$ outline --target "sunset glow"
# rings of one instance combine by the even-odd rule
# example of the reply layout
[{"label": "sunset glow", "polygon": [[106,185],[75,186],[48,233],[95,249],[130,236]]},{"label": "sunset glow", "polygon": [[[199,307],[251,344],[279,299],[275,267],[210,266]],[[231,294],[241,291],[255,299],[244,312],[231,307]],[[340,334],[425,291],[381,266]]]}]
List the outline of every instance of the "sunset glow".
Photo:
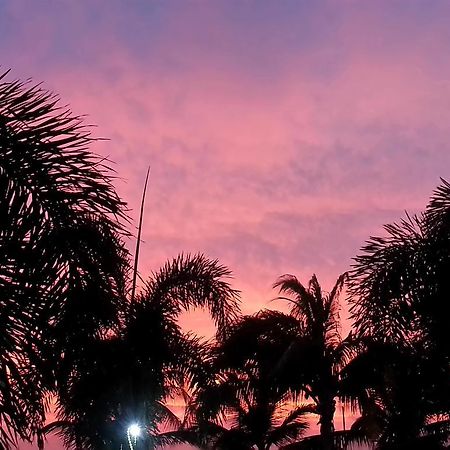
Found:
[{"label": "sunset glow", "polygon": [[[351,268],[356,254],[370,236],[383,234],[382,224],[398,221],[407,209],[412,215],[422,210],[441,177],[450,180],[450,2],[438,0],[381,1],[235,0],[199,1],[120,0],[62,1],[4,0],[0,2],[0,73],[11,68],[10,78],[31,79],[58,94],[76,115],[85,115],[95,137],[102,138],[91,149],[109,161],[116,174],[113,184],[129,208],[131,236],[126,245],[134,253],[142,190],[148,166],[150,171],[143,223],[138,288],[142,289],[148,276],[177,254],[202,254],[230,268],[234,277],[227,281],[242,294],[242,312],[250,314],[265,308],[287,310],[289,305],[277,299],[273,284],[282,274],[294,274],[305,283],[316,273],[323,290],[330,291],[339,276]],[[181,314],[182,328],[210,338],[214,333],[214,325],[207,312],[196,310]],[[341,302],[344,333],[351,327],[344,294]],[[134,423],[124,430],[136,440],[142,429]],[[62,450],[60,441],[51,437],[46,450]],[[342,421],[338,410],[335,423]]]},{"label": "sunset glow", "polygon": [[[444,55],[448,53],[450,8],[447,2],[408,2],[407,7],[395,2],[263,2],[184,2],[177,4],[138,1],[126,6],[120,1],[79,3],[75,2],[41,3],[14,1],[2,3],[0,22],[6,38],[1,41],[2,67],[12,67],[14,76],[31,77],[59,93],[77,114],[87,114],[96,135],[111,139],[98,144],[95,150],[113,161],[119,178],[115,186],[130,205],[135,225],[146,166],[152,166],[143,236],[141,273],[146,274],[179,252],[202,251],[230,266],[236,275],[235,286],[243,291],[246,310],[253,311],[266,306],[272,297],[271,283],[282,273],[295,273],[305,278],[316,272],[326,287],[351,264],[351,259],[368,235],[378,232],[381,224],[397,218],[404,210],[417,211],[450,165],[449,136],[450,67]],[[34,19],[24,22],[25,13]]]}]

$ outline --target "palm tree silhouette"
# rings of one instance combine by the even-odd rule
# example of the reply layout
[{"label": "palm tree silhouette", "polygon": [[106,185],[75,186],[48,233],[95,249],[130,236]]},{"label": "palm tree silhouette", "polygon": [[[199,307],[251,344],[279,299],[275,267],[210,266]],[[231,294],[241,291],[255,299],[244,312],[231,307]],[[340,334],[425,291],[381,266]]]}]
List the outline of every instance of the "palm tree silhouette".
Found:
[{"label": "palm tree silhouette", "polygon": [[450,355],[450,347],[447,336],[446,300],[450,291],[450,283],[447,275],[450,268],[450,184],[442,179],[442,184],[435,190],[425,211],[417,217],[408,215],[398,223],[385,225],[386,237],[371,237],[362,249],[362,253],[355,258],[355,264],[350,277],[350,289],[353,315],[357,330],[360,334],[391,342],[405,341],[420,342],[446,356]]},{"label": "palm tree silhouette", "polygon": [[93,341],[84,356],[83,361],[68,378],[66,391],[60,393],[58,407],[59,429],[67,446],[75,445],[94,449],[126,447],[126,430],[131,423],[139,423],[144,429],[143,437],[136,443],[147,448],[187,440],[186,436],[168,431],[167,428],[180,428],[181,422],[166,405],[166,399],[205,383],[207,378],[209,352],[207,344],[193,334],[183,332],[176,320],[182,312],[198,307],[208,309],[217,327],[219,335],[225,335],[230,323],[239,312],[238,292],[232,289],[225,279],[231,275],[228,269],[200,255],[188,256],[181,255],[163,267],[148,280],[142,293],[136,296],[135,300],[127,303],[121,324],[116,335]]},{"label": "palm tree silhouette", "polygon": [[[124,235],[125,207],[112,186],[112,173],[106,161],[87,151],[94,140],[80,118],[59,106],[57,97],[27,82],[9,81],[5,72],[0,78],[0,403],[0,446],[8,447],[18,437],[29,440],[41,425],[45,415],[44,393],[55,390],[56,380],[63,369],[62,355],[80,352],[85,344],[79,336],[99,334],[104,326],[117,320],[116,302],[123,288],[122,272],[126,270],[126,254],[120,237]],[[74,316],[74,308],[83,314]]]},{"label": "palm tree silhouette", "polygon": [[[377,346],[398,347],[403,353],[397,355],[398,359],[389,359],[389,371],[399,370],[396,379],[401,380],[395,387],[396,391],[407,386],[410,380],[416,380],[415,393],[422,392],[423,402],[417,399],[414,407],[416,419],[399,420],[403,417],[408,417],[407,408],[395,414],[398,420],[383,434],[400,436],[408,432],[414,435],[425,434],[421,430],[430,416],[448,415],[450,411],[450,393],[448,380],[450,376],[450,349],[448,337],[447,303],[450,286],[448,274],[450,267],[450,184],[444,180],[434,192],[424,212],[418,216],[408,216],[397,223],[385,225],[387,236],[370,238],[360,255],[355,258],[355,265],[350,275],[350,290],[353,316],[357,335]],[[390,407],[383,405],[388,418],[393,418],[392,407],[401,408],[400,404]],[[408,367],[411,373],[408,378],[402,375]],[[378,369],[383,373],[387,369],[379,365]],[[377,395],[381,395],[379,381]],[[440,429],[438,423],[433,428]]]},{"label": "palm tree silhouette", "polygon": [[214,449],[248,449],[268,450],[273,445],[282,445],[297,439],[302,435],[307,426],[304,415],[315,410],[314,404],[298,404],[296,393],[287,386],[279,385],[274,375],[274,368],[281,352],[287,348],[297,325],[296,321],[281,313],[270,311],[263,311],[253,316],[245,316],[235,323],[228,335],[218,343],[214,350],[213,367],[215,371],[209,382],[199,387],[188,408],[188,413],[184,426],[198,433],[199,443]]},{"label": "palm tree silhouette", "polygon": [[280,377],[292,386],[302,390],[307,396],[312,398],[316,405],[316,411],[319,416],[321,440],[325,449],[332,448],[334,427],[333,420],[335,409],[335,399],[339,392],[339,383],[340,373],[354,351],[355,345],[350,334],[346,339],[341,339],[339,312],[339,296],[344,286],[347,276],[346,272],[338,278],[335,285],[329,293],[324,293],[315,275],[313,275],[306,288],[294,275],[283,275],[273,286],[280,288],[280,299],[285,299],[291,304],[290,315],[297,321],[297,336],[283,355],[279,363]]},{"label": "palm tree silhouette", "polygon": [[[448,373],[443,372],[435,359],[424,353],[422,348],[411,346],[369,341],[364,351],[351,361],[341,373],[341,394],[352,402],[356,400],[363,414],[351,427],[377,443],[376,448],[384,450],[402,448],[442,448],[448,438],[448,431],[450,424],[448,417],[448,405],[446,401],[450,387],[448,383]],[[434,385],[446,386],[444,390],[437,392]]]}]

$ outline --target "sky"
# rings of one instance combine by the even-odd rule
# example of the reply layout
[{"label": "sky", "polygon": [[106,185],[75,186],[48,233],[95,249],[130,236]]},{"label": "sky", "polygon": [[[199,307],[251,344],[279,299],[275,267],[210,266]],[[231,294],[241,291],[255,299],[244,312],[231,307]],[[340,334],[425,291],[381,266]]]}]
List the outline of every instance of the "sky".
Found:
[{"label": "sky", "polygon": [[[42,0],[38,1],[0,0],[0,68],[12,70],[10,78],[30,78],[60,95],[76,114],[87,114],[86,123],[95,124],[94,136],[110,138],[93,146],[94,151],[114,161],[117,190],[130,207],[135,225],[146,168],[151,166],[140,270],[144,277],[181,252],[202,252],[230,267],[234,274],[233,286],[242,291],[244,313],[274,306],[271,286],[278,276],[290,272],[305,282],[315,272],[325,289],[330,289],[335,279],[352,265],[352,258],[370,235],[382,233],[382,224],[400,219],[405,210],[415,212],[423,208],[440,177],[450,179],[450,2],[437,0],[377,1],[155,0]],[[203,314],[196,313],[185,319],[185,326],[203,334],[211,327]]]}]

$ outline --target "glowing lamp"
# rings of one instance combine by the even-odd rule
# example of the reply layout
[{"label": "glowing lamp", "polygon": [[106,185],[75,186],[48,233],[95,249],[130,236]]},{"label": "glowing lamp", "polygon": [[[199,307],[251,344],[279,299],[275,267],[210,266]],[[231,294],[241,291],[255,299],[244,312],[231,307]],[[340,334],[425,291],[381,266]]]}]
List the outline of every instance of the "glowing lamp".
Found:
[{"label": "glowing lamp", "polygon": [[139,425],[137,424],[132,424],[128,427],[127,431],[130,437],[136,438],[139,437],[141,433],[141,429]]}]

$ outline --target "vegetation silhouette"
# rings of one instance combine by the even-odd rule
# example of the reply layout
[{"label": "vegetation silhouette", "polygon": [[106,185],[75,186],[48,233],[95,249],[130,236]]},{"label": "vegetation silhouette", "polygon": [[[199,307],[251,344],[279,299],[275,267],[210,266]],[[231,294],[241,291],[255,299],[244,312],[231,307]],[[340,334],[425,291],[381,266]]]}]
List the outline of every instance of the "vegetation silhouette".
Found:
[{"label": "vegetation silhouette", "polygon": [[[291,307],[289,313],[267,310],[248,316],[240,316],[239,293],[229,285],[230,269],[203,255],[179,255],[150,276],[137,293],[137,268],[145,193],[144,189],[134,265],[124,244],[129,224],[126,206],[113,189],[114,174],[106,161],[88,151],[94,140],[80,118],[59,105],[58,98],[30,82],[8,81],[6,72],[0,76],[0,450],[16,446],[18,439],[30,441],[37,437],[39,447],[44,448],[46,433],[59,432],[68,448],[100,449],[128,448],[127,429],[134,422],[143,428],[135,447],[144,449],[189,442],[208,449],[268,449],[273,445],[294,449],[342,449],[352,442],[370,440],[378,450],[448,448],[450,433],[450,355],[447,307],[450,288],[450,184],[443,179],[423,213],[385,226],[386,237],[370,237],[348,274],[341,275],[330,293],[324,292],[314,274],[307,286],[291,275],[280,276],[274,286]],[[194,308],[207,309],[218,330],[211,342],[181,329],[179,315]],[[335,431],[333,421],[337,397],[362,414],[348,431]],[[339,297],[347,286],[353,323],[352,333],[342,339],[339,315]],[[306,413],[319,415],[320,435],[304,437],[307,426]],[[186,404],[185,418],[180,418],[168,407],[172,398],[182,398]],[[56,421],[45,423],[51,397],[56,401]]]},{"label": "vegetation silhouette", "polygon": [[81,117],[75,116],[59,104],[57,97],[28,82],[8,81],[6,72],[0,78],[0,448],[14,445],[17,438],[30,440],[43,423],[46,410],[46,393],[56,392],[65,379],[69,359],[80,359],[87,339],[100,333],[104,326],[110,326],[118,320],[117,304],[123,293],[123,274],[127,266],[127,253],[121,239],[126,233],[124,226],[127,222],[125,205],[116,194],[112,184],[113,174],[106,161],[87,151],[93,140],[89,128],[83,125]]},{"label": "vegetation silhouette", "polygon": [[356,329],[360,334],[391,342],[421,342],[431,350],[435,350],[447,358],[450,353],[450,347],[447,331],[446,299],[450,290],[450,281],[448,274],[450,267],[450,184],[442,179],[442,184],[435,190],[425,211],[416,217],[408,215],[398,223],[385,225],[386,237],[371,237],[362,251],[355,259],[355,265],[351,275],[351,287],[354,319]]},{"label": "vegetation silhouette", "polygon": [[282,357],[279,364],[280,378],[313,400],[316,405],[316,411],[320,418],[320,440],[324,449],[333,448],[335,400],[339,393],[340,372],[354,354],[356,349],[355,343],[350,333],[344,340],[341,336],[341,327],[339,315],[339,296],[344,286],[347,276],[345,272],[338,279],[335,285],[328,294],[323,291],[315,275],[313,275],[306,288],[297,278],[291,275],[284,275],[273,286],[280,288],[280,294],[288,295],[277,297],[289,301],[291,305],[290,314],[297,322],[297,339],[293,341]]},{"label": "vegetation silhouette", "polygon": [[124,305],[123,317],[119,327],[113,336],[95,340],[84,354],[83,364],[68,378],[66,391],[60,393],[58,401],[58,414],[60,431],[67,446],[97,449],[117,448],[121,445],[127,446],[126,429],[132,423],[141,424],[145,432],[139,443],[146,449],[182,441],[181,435],[166,430],[161,431],[160,426],[177,429],[182,423],[166,405],[166,400],[205,383],[207,375],[208,347],[202,340],[193,334],[183,332],[176,320],[181,313],[196,307],[207,308],[217,326],[219,335],[226,333],[230,322],[239,313],[238,292],[232,289],[223,279],[231,275],[228,269],[200,255],[181,255],[153,274],[147,282],[143,292]]},{"label": "vegetation silhouette", "polygon": [[186,423],[190,430],[197,432],[199,437],[198,443],[205,447],[224,450],[236,448],[248,450],[255,447],[259,450],[268,450],[273,445],[281,445],[298,439],[307,427],[304,417],[306,413],[315,412],[314,404],[300,404],[296,392],[291,390],[289,386],[279,384],[274,376],[274,368],[279,360],[279,356],[289,345],[296,333],[297,321],[283,314],[273,311],[263,311],[253,316],[244,316],[235,323],[227,336],[218,343],[214,350],[213,363],[214,373],[208,383],[197,389],[195,397],[189,402]]},{"label": "vegetation silhouette", "polygon": [[450,388],[450,362],[447,307],[450,282],[448,275],[450,267],[450,184],[441,178],[441,184],[434,192],[424,212],[416,217],[408,215],[398,223],[385,225],[386,237],[371,237],[359,256],[355,257],[355,265],[350,275],[350,298],[356,334],[368,342],[368,353],[359,356],[365,363],[354,361],[355,371],[367,371],[372,379],[372,403],[376,404],[386,424],[381,431],[378,444],[379,448],[393,448],[421,446],[420,440],[426,440],[428,445],[444,445],[449,438]]},{"label": "vegetation silhouette", "polygon": [[[361,417],[355,421],[351,428],[376,443],[376,448],[386,450],[414,448],[442,448],[448,438],[449,423],[445,420],[436,421],[436,417],[445,414],[444,398],[448,395],[448,373],[443,373],[434,359],[422,353],[422,349],[383,342],[372,342],[366,346],[364,351],[351,361],[343,371],[342,380],[343,390],[354,405],[358,404],[362,412]],[[434,385],[441,385],[444,390],[437,392]]]}]

